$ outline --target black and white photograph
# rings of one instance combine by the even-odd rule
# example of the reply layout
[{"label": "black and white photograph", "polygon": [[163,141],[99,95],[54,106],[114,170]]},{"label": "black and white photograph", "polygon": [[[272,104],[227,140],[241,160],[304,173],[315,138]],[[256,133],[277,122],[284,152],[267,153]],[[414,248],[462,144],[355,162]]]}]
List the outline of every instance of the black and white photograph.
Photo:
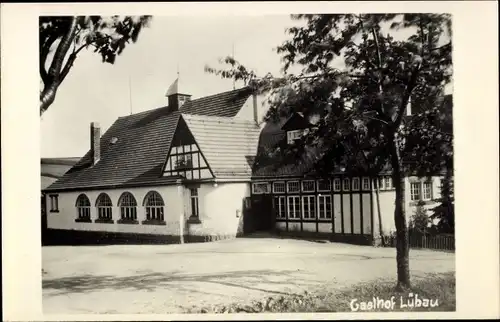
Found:
[{"label": "black and white photograph", "polygon": [[41,299],[42,315],[178,314],[204,316],[285,313],[360,313],[419,312],[457,312],[457,259],[462,231],[456,233],[455,216],[472,226],[476,214],[459,212],[455,202],[457,182],[456,126],[455,17],[451,10],[315,12],[308,10],[277,14],[190,14],[188,9],[182,14],[161,14],[149,9],[136,14],[108,13],[38,14],[39,146],[39,234]]}]

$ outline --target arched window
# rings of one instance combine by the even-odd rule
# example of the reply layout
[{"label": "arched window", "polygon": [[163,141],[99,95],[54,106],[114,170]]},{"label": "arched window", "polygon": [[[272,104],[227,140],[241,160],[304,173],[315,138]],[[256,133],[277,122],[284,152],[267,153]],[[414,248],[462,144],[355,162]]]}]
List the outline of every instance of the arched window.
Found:
[{"label": "arched window", "polygon": [[146,196],[143,203],[146,211],[146,220],[155,220],[164,221],[164,202],[162,198],[158,192],[154,191],[150,191]]},{"label": "arched window", "polygon": [[119,200],[118,204],[120,208],[121,219],[124,220],[137,220],[137,204],[136,200],[132,194],[128,192],[124,192],[121,196]]},{"label": "arched window", "polygon": [[77,199],[76,202],[75,207],[76,205],[78,215],[78,219],[90,220],[91,206],[90,200],[88,198],[85,194],[80,194]]},{"label": "arched window", "polygon": [[98,211],[98,219],[111,220],[112,218],[112,203],[110,198],[107,194],[103,193],[101,193],[98,197],[96,202],[96,206]]}]

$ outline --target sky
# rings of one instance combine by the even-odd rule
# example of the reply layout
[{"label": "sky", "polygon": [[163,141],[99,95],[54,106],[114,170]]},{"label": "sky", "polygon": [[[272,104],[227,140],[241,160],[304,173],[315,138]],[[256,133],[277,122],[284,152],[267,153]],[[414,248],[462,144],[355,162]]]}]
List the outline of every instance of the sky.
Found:
[{"label": "sky", "polygon": [[82,51],[69,74],[58,90],[55,101],[41,119],[41,157],[79,157],[86,153],[90,146],[89,130],[91,122],[98,122],[101,127],[101,134],[105,132],[118,117],[129,115],[131,109],[135,113],[167,105],[165,94],[168,88],[177,77],[178,68],[184,91],[192,95],[192,99],[231,90],[233,86],[233,82],[205,72],[204,68],[206,64],[217,67],[219,58],[232,54],[233,46],[235,58],[259,73],[279,73],[281,67],[280,58],[274,49],[286,39],[285,28],[296,24],[288,15],[272,16],[228,16],[193,17],[185,16],[154,17],[150,27],[142,30],[137,43],[129,45],[117,59],[114,65],[103,64],[100,56],[90,51]]},{"label": "sky", "polygon": [[[279,74],[282,64],[275,48],[287,39],[286,28],[298,24],[287,15],[237,16],[225,15],[199,16],[154,16],[150,27],[142,30],[137,43],[128,45],[113,65],[102,63],[101,57],[90,50],[81,52],[72,69],[58,90],[55,101],[41,119],[41,157],[81,157],[90,149],[90,122],[100,123],[102,135],[118,117],[140,112],[167,105],[166,91],[175,80],[179,71],[182,92],[192,95],[193,99],[233,89],[233,82],[205,72],[205,66],[218,67],[218,59],[230,55],[233,51],[236,59],[262,76],[269,72],[275,75]],[[409,36],[400,32],[397,36],[392,33],[396,38]],[[236,84],[237,89],[243,84]]]}]

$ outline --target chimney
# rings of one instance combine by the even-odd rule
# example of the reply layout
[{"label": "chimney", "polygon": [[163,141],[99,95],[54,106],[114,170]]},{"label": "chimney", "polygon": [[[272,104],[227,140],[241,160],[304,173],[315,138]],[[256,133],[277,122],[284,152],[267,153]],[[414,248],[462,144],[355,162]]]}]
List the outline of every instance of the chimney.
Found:
[{"label": "chimney", "polygon": [[95,165],[100,159],[100,127],[99,123],[96,122],[92,122],[90,126],[90,136],[91,150],[92,164]]},{"label": "chimney", "polygon": [[408,100],[408,103],[406,109],[406,116],[410,116],[412,115],[411,104],[411,95]]},{"label": "chimney", "polygon": [[254,120],[258,125],[260,122],[259,108],[258,105],[257,94],[255,93],[252,94],[253,104],[253,114]]}]

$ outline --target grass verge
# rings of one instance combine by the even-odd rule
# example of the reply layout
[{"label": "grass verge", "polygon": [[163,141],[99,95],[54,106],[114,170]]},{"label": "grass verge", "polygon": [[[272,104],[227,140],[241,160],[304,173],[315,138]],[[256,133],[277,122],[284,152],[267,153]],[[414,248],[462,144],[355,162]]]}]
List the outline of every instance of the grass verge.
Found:
[{"label": "grass verge", "polygon": [[[394,280],[378,280],[359,284],[346,288],[333,291],[326,290],[313,293],[304,292],[303,294],[274,297],[270,297],[260,301],[256,301],[249,304],[240,304],[222,305],[190,310],[189,313],[272,313],[325,312],[352,312],[354,308],[359,312],[432,311],[456,311],[455,273],[450,272],[441,274],[431,274],[418,278],[414,278],[411,290],[404,292],[396,292]],[[357,302],[350,303],[356,298]],[[413,307],[408,306],[413,302]],[[390,305],[387,300],[391,301],[393,299]],[[431,307],[431,304],[438,304]],[[425,299],[430,300],[425,303]],[[383,300],[385,304],[380,301]]]}]

